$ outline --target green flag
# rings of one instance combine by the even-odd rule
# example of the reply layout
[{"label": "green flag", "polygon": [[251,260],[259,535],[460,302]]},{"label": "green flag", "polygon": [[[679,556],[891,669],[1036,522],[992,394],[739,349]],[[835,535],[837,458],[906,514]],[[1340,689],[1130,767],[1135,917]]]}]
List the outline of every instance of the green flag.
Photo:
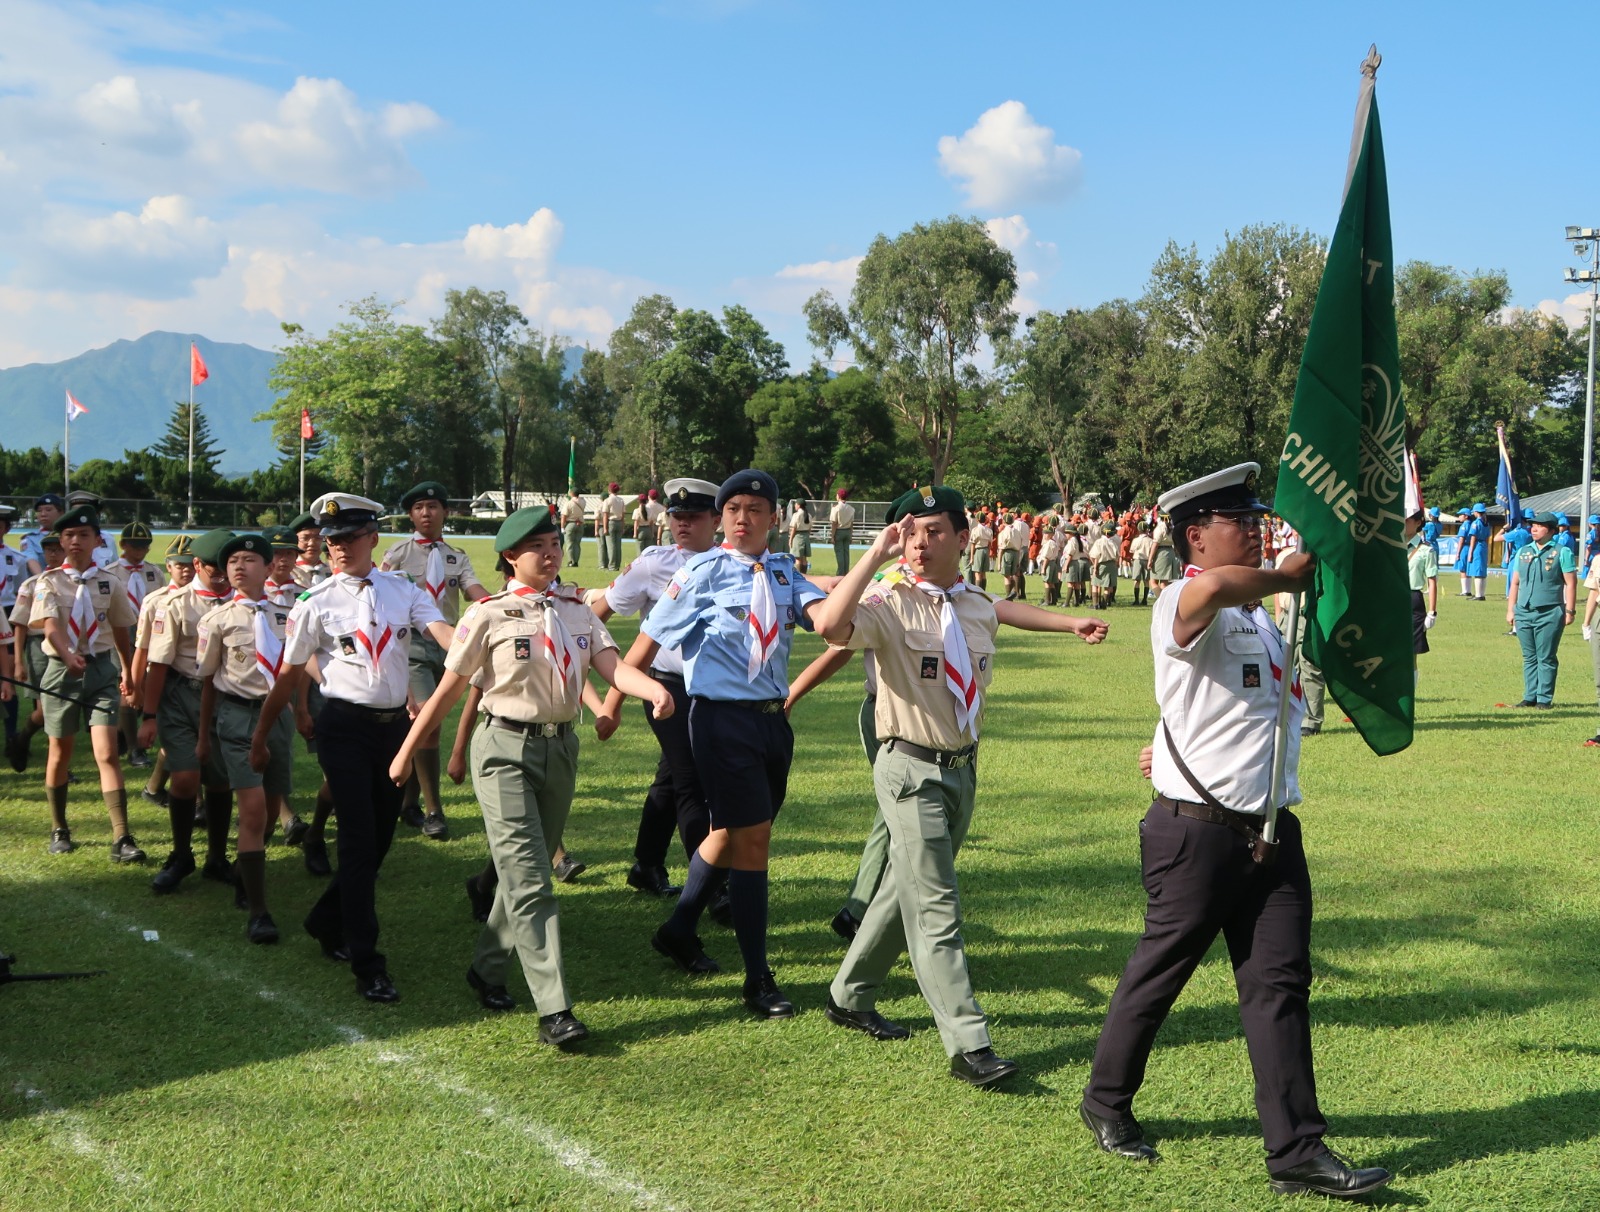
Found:
[{"label": "green flag", "polygon": [[576,490],[575,440],[575,437],[569,437],[569,467],[568,472],[569,488],[569,492]]},{"label": "green flag", "polygon": [[1414,720],[1412,628],[1405,534],[1405,418],[1394,307],[1393,260],[1386,181],[1375,86],[1376,48],[1365,63],[1342,211],[1329,250],[1303,356],[1278,477],[1275,508],[1299,533],[1318,562],[1314,595],[1307,600],[1305,642],[1306,655],[1324,671],[1329,691],[1376,754],[1392,754],[1411,744]]}]

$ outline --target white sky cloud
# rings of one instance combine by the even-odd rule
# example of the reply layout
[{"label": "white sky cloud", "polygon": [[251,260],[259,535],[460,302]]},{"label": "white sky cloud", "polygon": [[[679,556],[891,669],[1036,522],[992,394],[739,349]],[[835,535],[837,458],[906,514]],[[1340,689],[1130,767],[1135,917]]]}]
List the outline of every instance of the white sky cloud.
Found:
[{"label": "white sky cloud", "polygon": [[1534,309],[1546,315],[1563,319],[1571,330],[1586,332],[1589,321],[1590,292],[1580,292],[1569,295],[1562,299],[1545,299],[1540,301]]},{"label": "white sky cloud", "polygon": [[962,136],[943,136],[938,140],[939,166],[946,175],[960,182],[969,204],[982,209],[1001,209],[1022,203],[1057,201],[1070,195],[1079,186],[1082,153],[1073,147],[1054,143],[1055,131],[1035,121],[1021,101],[1009,100],[984,112]]}]

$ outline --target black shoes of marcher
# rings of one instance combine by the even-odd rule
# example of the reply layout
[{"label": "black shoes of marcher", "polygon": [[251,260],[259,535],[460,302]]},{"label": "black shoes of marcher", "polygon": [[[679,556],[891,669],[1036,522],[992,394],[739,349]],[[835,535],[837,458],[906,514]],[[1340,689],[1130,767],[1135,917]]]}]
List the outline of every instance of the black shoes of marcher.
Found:
[{"label": "black shoes of marcher", "polygon": [[269,913],[264,913],[249,919],[246,932],[248,940],[253,944],[261,945],[278,943],[280,937],[279,930]]},{"label": "black shoes of marcher", "polygon": [[348,948],[342,941],[326,938],[314,932],[309,925],[305,924],[304,929],[318,944],[324,957],[333,962],[342,963],[349,962],[350,956]]},{"label": "black shoes of marcher", "polygon": [[217,856],[209,856],[200,869],[200,873],[203,878],[232,886],[233,882],[232,866],[225,858]]},{"label": "black shoes of marcher", "polygon": [[908,1039],[910,1032],[904,1027],[885,1019],[875,1010],[858,1011],[846,1010],[836,1004],[830,994],[825,1005],[825,1014],[828,1020],[838,1025],[862,1032],[876,1041]]},{"label": "black shoes of marcher", "polygon": [[711,974],[721,970],[717,961],[706,954],[698,936],[682,937],[671,931],[664,923],[651,938],[651,945],[657,952],[670,959],[684,972],[694,975]]},{"label": "black shoes of marcher", "polygon": [[553,871],[554,878],[560,882],[571,883],[587,869],[586,864],[565,854],[554,866]]},{"label": "black shoes of marcher", "polygon": [[427,813],[421,825],[421,831],[424,837],[440,841],[447,840],[449,835],[448,823],[442,811]]},{"label": "black shoes of marcher", "polygon": [[169,792],[163,790],[153,791],[147,787],[139,792],[145,800],[160,807],[165,808],[169,806],[170,800]]},{"label": "black shoes of marcher", "polygon": [[285,846],[292,847],[299,846],[305,839],[310,830],[310,824],[297,815],[293,815],[284,833],[283,842]]},{"label": "black shoes of marcher", "polygon": [[411,827],[420,829],[424,822],[424,816],[420,807],[415,804],[403,804],[400,810],[400,818],[403,823]]},{"label": "black shoes of marcher", "polygon": [[184,879],[196,870],[196,864],[192,852],[174,852],[167,860],[162,868],[152,880],[151,885],[152,891],[158,894],[169,894],[175,891]]},{"label": "black shoes of marcher", "polygon": [[146,861],[146,853],[140,848],[131,834],[125,834],[113,843],[110,853],[112,861],[118,863],[133,863]]},{"label": "black shoes of marcher", "polygon": [[1099,1116],[1080,1103],[1080,1117],[1093,1135],[1097,1145],[1102,1151],[1131,1160],[1144,1161],[1159,1160],[1156,1151],[1144,1138],[1142,1127],[1131,1114],[1112,1119]]},{"label": "black shoes of marcher", "polygon": [[71,838],[69,829],[65,828],[52,830],[51,839],[47,851],[52,854],[63,854],[70,853],[77,847]]},{"label": "black shoes of marcher", "polygon": [[742,994],[742,1001],[746,1008],[759,1017],[770,1019],[791,1018],[797,1013],[795,1007],[783,994],[777,985],[773,971],[769,969],[753,980],[747,977]]},{"label": "black shoes of marcher", "polygon": [[328,858],[325,838],[319,835],[314,837],[307,837],[303,844],[303,860],[307,871],[314,876],[321,877],[331,876],[332,868]]},{"label": "black shoes of marcher", "polygon": [[638,891],[659,897],[677,895],[682,889],[671,883],[666,869],[661,866],[646,867],[636,862],[629,871],[626,877],[627,884]]},{"label": "black shoes of marcher", "polygon": [[488,984],[470,965],[466,973],[467,984],[476,992],[480,1005],[487,1010],[498,1012],[508,1011],[514,1008],[516,1003],[503,985]]},{"label": "black shoes of marcher", "polygon": [[1275,1193],[1289,1195],[1312,1193],[1339,1199],[1358,1198],[1387,1184],[1393,1176],[1387,1169],[1376,1167],[1356,1169],[1330,1150],[1270,1178],[1269,1186]]},{"label": "black shoes of marcher", "polygon": [[1511,706],[1514,708],[1531,708],[1539,706],[1534,700],[1529,699],[1525,699]]},{"label": "black shoes of marcher", "polygon": [[6,742],[6,755],[13,770],[19,774],[26,771],[30,755],[30,746],[22,735],[19,733]]},{"label": "black shoes of marcher", "polygon": [[563,1047],[581,1042],[589,1037],[588,1029],[569,1009],[540,1017],[538,1031],[540,1042],[557,1047]]},{"label": "black shoes of marcher", "polygon": [[860,927],[861,923],[848,908],[842,908],[834,917],[831,922],[831,926],[835,933],[848,942],[853,941]]},{"label": "black shoes of marcher", "polygon": [[997,1056],[991,1046],[979,1050],[959,1052],[951,1058],[950,1072],[952,1076],[975,1086],[986,1086],[1003,1080],[1016,1074],[1019,1068],[1016,1062]]},{"label": "black shoes of marcher", "polygon": [[494,894],[493,890],[486,892],[481,889],[478,877],[474,875],[466,878],[465,885],[472,916],[476,921],[487,923],[493,906]]},{"label": "black shoes of marcher", "polygon": [[355,979],[357,993],[367,1001],[382,1004],[391,1004],[400,1001],[400,995],[387,974],[383,971],[367,976],[358,975]]}]

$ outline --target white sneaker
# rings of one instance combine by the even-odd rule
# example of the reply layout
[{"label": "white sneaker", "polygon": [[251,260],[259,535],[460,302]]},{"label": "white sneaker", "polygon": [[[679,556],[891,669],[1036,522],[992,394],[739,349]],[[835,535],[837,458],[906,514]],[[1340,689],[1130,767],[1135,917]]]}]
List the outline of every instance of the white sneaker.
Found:
[{"label": "white sneaker", "polygon": [[1590,641],[1592,638],[1592,627],[1589,625],[1584,625],[1582,629],[1582,633],[1584,641]]}]

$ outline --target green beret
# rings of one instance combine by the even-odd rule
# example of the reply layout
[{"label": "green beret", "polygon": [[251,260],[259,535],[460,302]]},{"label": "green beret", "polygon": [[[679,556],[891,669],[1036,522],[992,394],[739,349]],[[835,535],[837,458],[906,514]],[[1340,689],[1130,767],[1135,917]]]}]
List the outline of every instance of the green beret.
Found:
[{"label": "green beret", "polygon": [[148,544],[152,542],[152,535],[148,526],[141,522],[135,521],[125,526],[119,535],[119,541],[123,543]]},{"label": "green beret", "polygon": [[52,530],[41,536],[39,541],[42,547],[55,546],[59,547],[61,544],[60,536]]},{"label": "green beret", "polygon": [[261,533],[274,550],[299,551],[294,531],[287,527],[281,526],[264,527]]},{"label": "green beret", "polygon": [[1551,512],[1540,512],[1527,520],[1532,524],[1538,524],[1553,530],[1558,527],[1557,519],[1555,514]]},{"label": "green beret", "polygon": [[271,541],[261,534],[243,533],[234,536],[226,540],[218,551],[216,560],[207,563],[225,564],[233,554],[243,551],[251,552],[260,556],[269,563],[273,555]]},{"label": "green beret", "polygon": [[287,529],[296,534],[307,529],[315,530],[319,527],[310,511],[306,511],[293,518],[287,525]]},{"label": "green beret", "polygon": [[192,546],[192,555],[203,563],[214,566],[219,566],[224,562],[221,553],[224,546],[234,538],[234,532],[224,527],[206,532],[194,540]]},{"label": "green beret", "polygon": [[494,544],[495,553],[506,552],[528,537],[558,532],[558,528],[548,506],[538,506],[519,509],[508,516],[497,531]]},{"label": "green beret", "polygon": [[445,504],[448,496],[445,486],[435,481],[425,481],[415,486],[402,496],[400,503],[402,509],[407,511],[419,501],[432,500]]},{"label": "green beret", "polygon": [[53,533],[62,534],[67,528],[89,526],[99,530],[101,520],[96,510],[83,506],[77,506],[62,514],[52,526]]},{"label": "green beret", "polygon": [[889,506],[887,520],[891,524],[907,516],[913,517],[946,512],[964,513],[966,504],[962,494],[949,486],[916,487],[893,501]]}]

